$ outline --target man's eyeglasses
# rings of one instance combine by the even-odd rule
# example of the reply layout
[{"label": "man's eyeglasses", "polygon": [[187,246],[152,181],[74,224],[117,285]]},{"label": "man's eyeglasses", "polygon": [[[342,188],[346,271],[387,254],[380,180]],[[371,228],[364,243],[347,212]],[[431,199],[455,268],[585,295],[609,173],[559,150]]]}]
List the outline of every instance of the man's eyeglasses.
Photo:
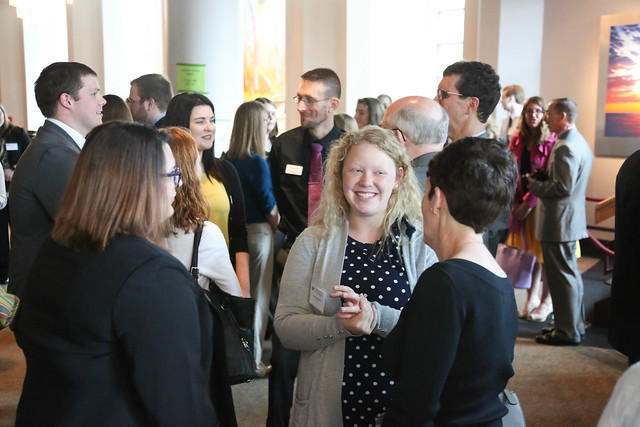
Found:
[{"label": "man's eyeglasses", "polygon": [[319,102],[331,99],[332,98],[319,99],[321,100],[316,100],[312,98],[296,96],[293,99],[297,106],[300,102],[303,102],[306,106],[310,107],[314,105]]},{"label": "man's eyeglasses", "polygon": [[403,132],[403,131],[398,128],[389,129],[392,131],[397,131],[401,134],[402,138],[402,142],[406,142],[406,138]]},{"label": "man's eyeglasses", "polygon": [[144,99],[135,100],[129,97],[127,99],[126,97],[126,102],[130,104],[133,103],[140,103],[144,102]]},{"label": "man's eyeglasses", "polygon": [[468,95],[466,95],[459,93],[447,91],[441,89],[437,89],[437,97],[441,100],[447,99],[449,96],[453,95],[461,97],[468,97]]},{"label": "man's eyeglasses", "polygon": [[162,175],[164,176],[172,178],[176,189],[180,186],[181,182],[181,177],[182,171],[176,166],[175,166],[172,172],[164,174]]}]

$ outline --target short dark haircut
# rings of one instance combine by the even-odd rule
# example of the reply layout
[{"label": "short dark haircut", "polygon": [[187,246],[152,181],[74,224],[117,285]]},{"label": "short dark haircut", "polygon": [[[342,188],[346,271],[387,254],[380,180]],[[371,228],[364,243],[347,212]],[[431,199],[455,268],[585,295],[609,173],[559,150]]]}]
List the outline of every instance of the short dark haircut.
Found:
[{"label": "short dark haircut", "polygon": [[575,123],[578,115],[578,108],[576,102],[571,98],[558,98],[551,101],[554,105],[549,105],[556,111],[554,112],[566,113],[568,121],[571,123]]},{"label": "short dark haircut", "polygon": [[52,237],[58,244],[76,251],[101,252],[117,234],[136,236],[156,243],[166,232],[163,228],[167,222],[162,216],[163,210],[164,188],[161,176],[165,167],[164,145],[170,140],[168,135],[149,126],[135,123],[111,122],[97,127],[90,131],[73,171],[52,230]]},{"label": "short dark haircut", "polygon": [[87,75],[98,76],[90,67],[83,64],[75,62],[57,62],[51,64],[43,69],[35,83],[35,95],[37,104],[40,110],[45,117],[53,117],[57,111],[59,98],[65,92],[77,100],[79,92],[83,87],[82,78]]},{"label": "short dark haircut", "polygon": [[457,83],[456,88],[459,93],[467,97],[475,97],[479,99],[479,104],[477,112],[478,118],[481,123],[485,123],[495,108],[501,97],[501,87],[499,81],[499,77],[491,66],[488,64],[476,61],[459,61],[448,66],[443,73],[444,77],[452,75],[460,75],[460,79]]},{"label": "short dark haircut", "polygon": [[525,92],[523,87],[519,85],[514,84],[514,85],[505,86],[503,90],[505,93],[506,97],[513,95],[516,102],[518,104],[522,105],[525,100]]},{"label": "short dark haircut", "polygon": [[472,227],[476,233],[482,232],[512,203],[518,177],[518,168],[514,157],[507,147],[496,140],[473,137],[465,137],[448,145],[430,161],[427,175],[431,185],[428,197],[433,198],[435,186],[439,188],[445,195],[449,211],[455,220],[462,224]]},{"label": "short dark haircut", "polygon": [[326,68],[317,68],[312,70],[308,71],[301,75],[301,79],[315,82],[320,81],[326,86],[327,90],[326,94],[332,97],[341,98],[341,85],[340,80],[338,76],[333,70]]},{"label": "short dark haircut", "polygon": [[173,95],[172,87],[170,81],[160,74],[146,74],[133,80],[130,84],[138,86],[138,92],[141,99],[142,100],[153,98],[161,111],[165,111]]}]

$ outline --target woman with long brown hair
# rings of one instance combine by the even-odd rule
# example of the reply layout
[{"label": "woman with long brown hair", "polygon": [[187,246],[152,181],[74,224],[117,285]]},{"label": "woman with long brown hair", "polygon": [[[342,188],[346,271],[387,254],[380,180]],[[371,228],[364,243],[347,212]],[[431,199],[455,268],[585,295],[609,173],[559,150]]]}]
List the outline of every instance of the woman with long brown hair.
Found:
[{"label": "woman with long brown hair", "polygon": [[266,125],[268,118],[267,112],[261,103],[254,101],[244,103],[238,108],[234,120],[229,149],[226,158],[237,170],[243,190],[249,248],[249,258],[251,294],[256,300],[256,314],[254,320],[255,342],[255,368],[256,376],[263,377],[268,371],[268,362],[262,359],[262,348],[264,344],[269,308],[273,270],[274,233],[277,231],[278,215],[269,168],[265,159]]},{"label": "woman with long brown hair", "polygon": [[168,136],[150,127],[133,123],[111,122],[90,131],[73,171],[50,237],[42,246],[29,273],[27,286],[14,327],[17,342],[24,352],[27,363],[27,371],[17,412],[16,425],[91,425],[97,422],[110,425],[162,425],[209,426],[218,422],[211,392],[211,375],[213,355],[212,333],[213,317],[203,292],[178,260],[155,244],[161,241],[173,211],[172,203],[180,182],[180,173],[167,142]]},{"label": "woman with long brown hair", "polygon": [[[528,190],[528,180],[520,179],[517,184],[509,229],[508,244],[529,252],[537,256],[532,279],[531,287],[527,289],[527,298],[525,304],[519,311],[519,317],[543,323],[553,311],[553,306],[548,286],[544,276],[543,260],[540,242],[535,237],[535,211],[538,198]],[[546,107],[546,101],[537,95],[525,101],[518,128],[519,128],[510,141],[509,148],[516,158],[519,170],[521,176],[545,169],[556,138],[555,134],[551,133],[543,119]]]}]

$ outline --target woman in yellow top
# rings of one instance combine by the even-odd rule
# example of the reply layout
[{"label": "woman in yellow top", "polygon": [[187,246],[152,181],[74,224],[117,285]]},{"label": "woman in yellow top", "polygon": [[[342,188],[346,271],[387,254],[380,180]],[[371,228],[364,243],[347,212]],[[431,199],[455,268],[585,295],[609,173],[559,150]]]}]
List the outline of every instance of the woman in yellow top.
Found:
[{"label": "woman in yellow top", "polygon": [[244,296],[250,297],[248,245],[243,195],[238,175],[234,167],[229,162],[214,157],[215,123],[215,112],[213,104],[205,95],[187,92],[175,96],[169,103],[164,121],[164,126],[181,126],[189,129],[197,144],[200,160],[198,164],[202,173],[201,182],[206,202],[209,204],[208,219],[221,229],[229,247],[230,256]]}]

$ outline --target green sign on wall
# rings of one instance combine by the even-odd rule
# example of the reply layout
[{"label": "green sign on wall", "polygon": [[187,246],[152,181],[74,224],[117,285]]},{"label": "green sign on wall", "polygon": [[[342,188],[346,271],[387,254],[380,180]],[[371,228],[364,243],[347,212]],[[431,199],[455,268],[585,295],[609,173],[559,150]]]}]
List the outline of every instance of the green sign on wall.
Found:
[{"label": "green sign on wall", "polygon": [[176,92],[194,92],[206,95],[205,88],[205,64],[196,64],[176,63],[177,71],[177,83]]}]

